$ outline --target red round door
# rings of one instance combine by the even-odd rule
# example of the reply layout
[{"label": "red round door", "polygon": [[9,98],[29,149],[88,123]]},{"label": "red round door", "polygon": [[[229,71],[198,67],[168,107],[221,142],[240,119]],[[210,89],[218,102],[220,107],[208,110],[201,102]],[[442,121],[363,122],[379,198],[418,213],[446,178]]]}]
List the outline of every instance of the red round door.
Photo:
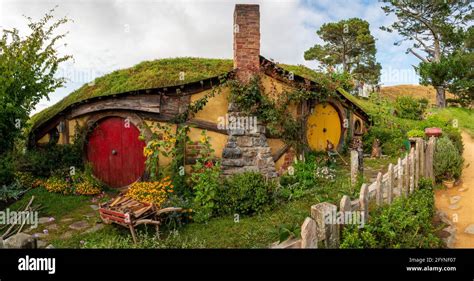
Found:
[{"label": "red round door", "polygon": [[143,175],[145,168],[145,158],[143,154],[143,150],[146,142],[139,140],[140,131],[128,120],[117,117],[111,117],[101,121],[89,136],[87,147],[87,159],[92,164],[94,175],[99,179],[109,186],[117,188],[126,186],[136,181]]}]

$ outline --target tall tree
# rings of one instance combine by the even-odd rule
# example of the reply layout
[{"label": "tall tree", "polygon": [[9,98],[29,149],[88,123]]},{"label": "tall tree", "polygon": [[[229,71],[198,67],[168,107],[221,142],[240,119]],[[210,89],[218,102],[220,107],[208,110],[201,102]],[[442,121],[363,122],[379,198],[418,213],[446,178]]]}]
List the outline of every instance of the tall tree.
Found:
[{"label": "tall tree", "polygon": [[66,18],[53,20],[53,9],[37,22],[28,17],[28,26],[30,30],[30,34],[22,38],[16,28],[9,30],[4,30],[0,40],[0,161],[6,160],[6,154],[13,149],[14,143],[24,129],[30,113],[40,100],[64,84],[65,79],[56,75],[59,65],[72,57],[68,55],[60,56],[57,49],[58,41],[64,38],[65,34],[56,34],[56,29],[70,20]]},{"label": "tall tree", "polygon": [[327,67],[341,67],[343,72],[351,73],[353,77],[357,80],[375,84],[379,81],[381,68],[380,64],[376,62],[375,56],[376,52],[375,40],[370,31],[368,22],[357,17],[337,22],[323,24],[316,34],[324,41],[324,44],[317,44],[309,49],[304,54],[305,60],[317,60]]},{"label": "tall tree", "polygon": [[[381,0],[387,5],[382,7],[386,14],[395,14],[398,20],[388,27],[381,27],[381,29],[390,32],[396,31],[404,38],[400,41],[394,44],[400,45],[402,41],[408,40],[413,42],[413,48],[409,48],[406,52],[412,54],[422,61],[425,65],[432,63],[439,65],[446,64],[445,59],[456,51],[460,46],[463,40],[464,27],[472,20],[473,16],[472,6],[469,1],[463,0]],[[447,73],[438,73],[434,75],[422,77],[422,82],[430,81],[436,90],[436,94],[437,106],[442,108],[446,106],[445,90],[447,87]],[[431,72],[420,72],[420,75],[430,75]],[[444,71],[442,67],[437,67],[437,71]]]}]

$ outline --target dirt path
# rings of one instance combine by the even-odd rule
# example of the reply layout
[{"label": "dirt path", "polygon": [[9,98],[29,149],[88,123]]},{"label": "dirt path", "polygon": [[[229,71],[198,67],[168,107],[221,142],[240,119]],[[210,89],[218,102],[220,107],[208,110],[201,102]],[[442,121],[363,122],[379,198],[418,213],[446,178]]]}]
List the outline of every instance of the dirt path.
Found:
[{"label": "dirt path", "polygon": [[446,213],[449,219],[453,221],[457,229],[456,240],[453,246],[456,248],[474,248],[474,140],[470,135],[463,131],[462,136],[464,147],[463,155],[464,159],[464,167],[461,184],[448,190],[438,190],[435,194],[435,201],[437,209]]}]

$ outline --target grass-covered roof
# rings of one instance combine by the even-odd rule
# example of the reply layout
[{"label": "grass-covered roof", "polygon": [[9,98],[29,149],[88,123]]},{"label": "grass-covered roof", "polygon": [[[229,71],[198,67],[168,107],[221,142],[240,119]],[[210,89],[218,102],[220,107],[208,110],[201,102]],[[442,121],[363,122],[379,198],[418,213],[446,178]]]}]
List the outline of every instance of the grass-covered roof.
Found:
[{"label": "grass-covered roof", "polygon": [[[76,90],[57,103],[32,116],[31,121],[34,128],[42,124],[71,105],[94,97],[105,96],[131,91],[143,89],[166,87],[184,84],[191,82],[197,81],[227,73],[233,69],[233,61],[229,59],[216,59],[194,58],[185,57],[187,58],[172,58],[149,61],[142,62],[130,68],[113,71],[113,72],[95,79],[94,83],[89,83]],[[179,77],[181,72],[184,72],[184,77]]]},{"label": "grass-covered roof", "polygon": [[[284,69],[292,72],[296,75],[303,77],[312,81],[316,82],[320,81],[322,75],[326,75],[324,73],[315,71],[305,66],[301,65],[293,65],[279,64],[277,65]],[[348,100],[365,111],[364,105],[359,102],[358,98],[357,98],[343,89],[342,88],[338,88],[339,93],[343,96]]]},{"label": "grass-covered roof", "polygon": [[[49,107],[34,115],[30,121],[35,128],[43,124],[47,121],[73,104],[92,98],[117,94],[136,90],[167,87],[185,84],[221,75],[232,71],[234,62],[230,59],[217,59],[195,58],[186,57],[184,58],[172,58],[149,61],[142,62],[130,68],[118,70],[98,78],[76,90],[54,105]],[[301,65],[296,66],[292,65],[279,64],[279,66],[288,71],[292,71],[296,75],[318,82],[321,74],[306,67]],[[358,106],[357,98],[341,90],[341,94]],[[184,77],[180,77],[180,73],[184,73]]]}]

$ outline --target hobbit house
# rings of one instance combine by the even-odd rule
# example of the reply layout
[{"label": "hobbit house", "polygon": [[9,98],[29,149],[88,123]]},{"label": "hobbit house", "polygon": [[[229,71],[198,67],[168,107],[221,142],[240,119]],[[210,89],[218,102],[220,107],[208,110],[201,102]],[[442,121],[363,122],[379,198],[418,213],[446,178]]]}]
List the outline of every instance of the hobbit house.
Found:
[{"label": "hobbit house", "polygon": [[[153,124],[169,124],[174,130],[183,125],[190,125],[188,136],[192,143],[186,146],[185,168],[189,173],[196,156],[192,151],[200,148],[201,131],[205,131],[210,140],[216,160],[220,161],[223,175],[229,175],[246,171],[258,171],[270,178],[285,172],[291,164],[298,150],[289,139],[286,131],[279,131],[269,125],[259,103],[254,104],[251,113],[241,105],[242,98],[236,97],[241,91],[234,91],[235,82],[242,87],[250,87],[258,80],[259,90],[266,100],[279,101],[291,93],[302,91],[308,93],[309,98],[292,100],[282,107],[288,120],[297,119],[303,131],[292,138],[312,150],[325,150],[329,142],[337,149],[342,149],[343,144],[367,131],[368,116],[352,96],[340,88],[331,89],[330,95],[323,94],[328,88],[322,81],[322,74],[302,66],[278,64],[260,55],[260,13],[258,5],[236,5],[233,18],[234,54],[233,59],[176,58],[142,62],[132,68],[115,71],[81,87],[54,105],[31,117],[30,146],[43,146],[47,144],[68,144],[74,142],[81,132],[85,130],[84,159],[91,164],[96,177],[111,187],[125,187],[146,176],[145,158],[143,150],[153,133]],[[160,165],[167,165],[171,162],[170,158],[160,157]]]}]

